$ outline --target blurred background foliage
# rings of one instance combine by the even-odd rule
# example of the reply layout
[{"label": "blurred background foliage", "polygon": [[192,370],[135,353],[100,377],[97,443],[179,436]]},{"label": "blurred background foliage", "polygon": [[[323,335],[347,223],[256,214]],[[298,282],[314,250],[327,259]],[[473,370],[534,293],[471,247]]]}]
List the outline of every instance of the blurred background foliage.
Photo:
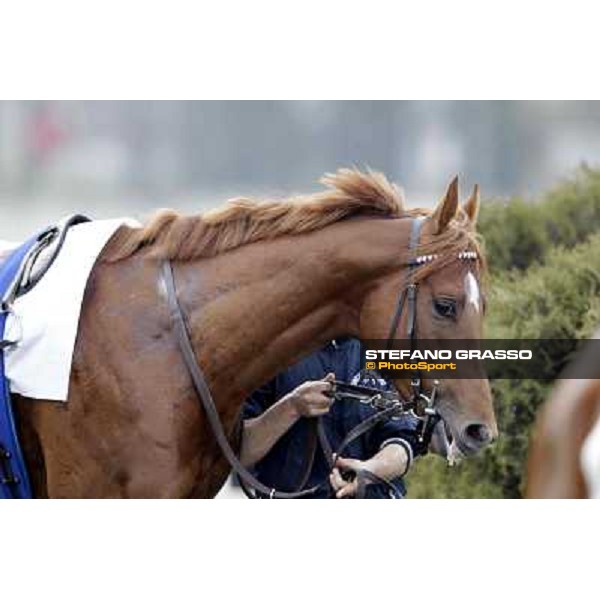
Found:
[{"label": "blurred background foliage", "polygon": [[527,201],[518,197],[506,201],[484,202],[482,208],[479,221],[479,227],[484,239],[491,271],[515,269],[523,270],[535,262],[544,262],[547,254],[554,246],[571,247],[583,241],[598,229],[600,221],[600,172],[583,165],[571,179],[559,185],[543,196],[540,201]]},{"label": "blurred background foliage", "polygon": [[[503,339],[518,338],[547,338],[547,359],[556,378],[568,361],[579,339],[589,337],[600,322],[600,172],[583,166],[573,178],[555,187],[538,201],[527,203],[518,197],[506,202],[487,202],[483,205],[480,226],[490,264],[489,301],[486,337]],[[409,479],[409,496],[424,498],[448,497],[453,498],[519,498],[523,492],[526,460],[530,431],[538,408],[547,396],[551,382],[532,380],[495,380],[492,385],[500,432],[497,443],[477,457],[470,458],[451,468],[438,457],[430,456],[418,462]]]}]

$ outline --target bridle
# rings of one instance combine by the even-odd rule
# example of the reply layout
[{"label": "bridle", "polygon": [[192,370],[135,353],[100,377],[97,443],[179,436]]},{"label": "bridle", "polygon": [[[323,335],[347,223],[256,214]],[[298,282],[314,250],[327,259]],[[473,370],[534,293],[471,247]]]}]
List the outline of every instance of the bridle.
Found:
[{"label": "bridle", "polygon": [[[416,331],[417,315],[417,299],[418,289],[415,275],[418,267],[435,259],[437,255],[426,255],[420,256],[416,254],[425,217],[415,217],[412,221],[409,243],[409,257],[406,284],[402,289],[399,296],[395,313],[392,320],[387,338],[386,346],[388,350],[392,348],[404,309],[407,304],[407,323],[406,336],[409,341],[411,356],[415,348],[418,340]],[[435,406],[439,381],[434,379],[432,389],[429,394],[424,391],[422,374],[418,369],[410,382],[410,396],[406,404],[407,408],[419,419],[419,427],[418,432],[419,442],[428,446],[435,427],[440,420],[440,416]]]},{"label": "bridle", "polygon": [[[349,432],[335,451],[329,445],[321,419],[309,419],[313,434],[300,482],[295,492],[282,492],[264,485],[243,465],[233,450],[218,414],[215,403],[203,372],[196,358],[185,316],[179,302],[171,263],[168,258],[162,263],[161,276],[165,286],[170,314],[179,347],[196,392],[220,449],[248,495],[254,497],[290,499],[311,496],[328,484],[328,479],[307,489],[302,489],[308,480],[316,451],[317,439],[321,446],[330,470],[334,469],[336,459],[352,442],[381,422],[411,412],[419,421],[418,437],[421,444],[428,446],[435,426],[441,418],[435,406],[438,384],[435,380],[431,392],[424,391],[421,373],[411,379],[411,396],[403,399],[398,392],[382,392],[376,389],[335,381],[332,393],[339,398],[354,398],[375,408],[376,412]],[[388,349],[392,344],[406,304],[408,308],[407,334],[412,350],[418,341],[416,331],[417,284],[415,280],[415,273],[418,266],[435,259],[436,255],[416,256],[424,217],[413,218],[409,246],[409,255],[407,281],[400,294],[387,339]],[[364,470],[355,474],[358,480],[357,497],[361,496],[367,483],[381,484],[393,489],[389,482],[371,472]],[[474,258],[476,253],[462,252],[459,258]]]}]

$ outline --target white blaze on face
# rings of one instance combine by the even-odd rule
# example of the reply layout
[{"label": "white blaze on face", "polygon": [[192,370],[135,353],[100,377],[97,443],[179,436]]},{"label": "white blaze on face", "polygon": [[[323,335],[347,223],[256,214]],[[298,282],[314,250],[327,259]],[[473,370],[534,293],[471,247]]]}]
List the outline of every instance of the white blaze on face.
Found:
[{"label": "white blaze on face", "polygon": [[470,270],[465,277],[464,283],[465,287],[466,303],[471,304],[474,308],[477,313],[480,309],[480,293],[479,286],[477,280]]}]

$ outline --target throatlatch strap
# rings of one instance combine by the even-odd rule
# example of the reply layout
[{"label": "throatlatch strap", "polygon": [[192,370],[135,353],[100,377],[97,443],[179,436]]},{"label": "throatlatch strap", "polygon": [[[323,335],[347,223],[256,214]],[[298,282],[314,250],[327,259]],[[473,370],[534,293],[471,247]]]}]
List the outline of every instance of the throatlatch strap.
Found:
[{"label": "throatlatch strap", "polygon": [[402,291],[399,297],[395,314],[392,321],[387,339],[386,348],[388,350],[390,350],[393,343],[395,334],[398,328],[399,324],[403,311],[405,301],[406,297],[406,288],[402,290]]}]

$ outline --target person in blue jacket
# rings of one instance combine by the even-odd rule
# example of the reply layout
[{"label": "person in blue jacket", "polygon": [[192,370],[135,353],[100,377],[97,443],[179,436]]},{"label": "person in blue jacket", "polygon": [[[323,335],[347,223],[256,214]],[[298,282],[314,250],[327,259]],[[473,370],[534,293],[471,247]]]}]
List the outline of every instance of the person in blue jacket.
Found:
[{"label": "person in blue jacket", "polygon": [[[241,460],[245,466],[252,467],[258,479],[268,486],[281,491],[295,491],[305,469],[308,433],[308,417],[322,416],[327,438],[334,451],[351,429],[374,413],[373,408],[355,401],[334,401],[331,397],[332,382],[336,379],[362,385],[376,385],[381,388],[389,385],[382,379],[362,380],[360,342],[351,338],[331,341],[318,351],[299,361],[250,395],[244,406]],[[355,497],[357,489],[356,479],[348,480],[341,475],[345,472],[366,469],[388,481],[392,485],[371,484],[366,487],[366,498],[402,498],[406,492],[402,479],[409,469],[416,454],[424,453],[417,443],[417,419],[408,415],[383,422],[350,444],[338,459],[331,475],[323,452],[318,449],[305,487],[309,488],[329,478],[331,490],[324,484],[313,497],[329,497],[332,488],[337,498]]]}]

